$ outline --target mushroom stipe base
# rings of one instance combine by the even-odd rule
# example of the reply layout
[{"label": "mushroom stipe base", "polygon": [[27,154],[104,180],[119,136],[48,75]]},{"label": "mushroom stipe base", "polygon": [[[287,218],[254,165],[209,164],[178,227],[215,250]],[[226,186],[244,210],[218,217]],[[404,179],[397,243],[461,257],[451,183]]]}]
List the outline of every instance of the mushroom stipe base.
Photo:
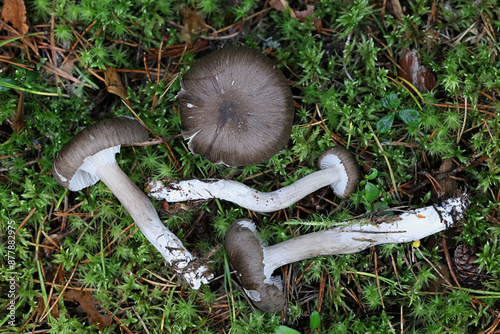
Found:
[{"label": "mushroom stipe base", "polygon": [[137,120],[127,117],[118,117],[93,124],[79,132],[69,143],[65,145],[54,161],[52,170],[54,178],[63,186],[74,192],[92,185],[101,180],[117,198],[130,215],[143,234],[162,255],[176,273],[186,281],[192,288],[197,289],[212,278],[213,274],[208,266],[202,263],[185,248],[181,240],[163,224],[158,215],[154,206],[142,190],[138,188],[121,169],[116,162],[115,155],[120,151],[121,145],[147,141],[148,137],[147,129]]}]

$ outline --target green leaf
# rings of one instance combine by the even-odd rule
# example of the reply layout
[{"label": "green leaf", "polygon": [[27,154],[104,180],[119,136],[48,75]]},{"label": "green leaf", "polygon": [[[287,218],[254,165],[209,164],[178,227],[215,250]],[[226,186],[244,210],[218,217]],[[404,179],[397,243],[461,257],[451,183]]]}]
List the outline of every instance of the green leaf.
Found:
[{"label": "green leaf", "polygon": [[5,92],[9,90],[17,83],[14,79],[10,78],[2,78],[4,79],[0,79],[0,92]]},{"label": "green leaf", "polygon": [[8,78],[2,78],[4,79],[0,79],[0,92],[3,91],[7,91],[12,88],[13,89],[15,89],[26,92],[39,95],[52,96],[61,96],[68,97],[68,95],[64,94],[51,93],[47,92],[41,92],[28,89],[21,87],[19,83],[12,79]]},{"label": "green leaf", "polygon": [[398,115],[402,120],[404,122],[408,125],[415,125],[419,123],[420,121],[420,114],[417,110],[413,109],[405,109],[400,111]]},{"label": "green leaf", "polygon": [[395,118],[395,113],[391,113],[383,117],[378,121],[377,125],[377,129],[380,133],[384,133],[388,132],[391,128]]},{"label": "green leaf", "polygon": [[365,197],[368,202],[373,202],[380,196],[380,192],[379,188],[375,185],[371,183],[367,183],[365,187]]},{"label": "green leaf", "polygon": [[311,313],[310,320],[310,329],[314,330],[315,329],[319,327],[321,323],[321,317],[318,311],[314,311]]},{"label": "green leaf", "polygon": [[301,333],[297,331],[286,326],[282,325],[275,329],[275,334],[299,334]]},{"label": "green leaf", "polygon": [[17,40],[27,37],[33,36],[40,35],[44,34],[44,32],[39,32],[35,33],[27,34],[23,36],[19,36],[0,42],[0,47],[2,47],[7,44],[11,43]]},{"label": "green leaf", "polygon": [[391,211],[386,211],[390,208],[389,207],[386,203],[378,201],[373,204],[374,211],[382,211],[386,210],[384,213],[385,216],[394,216],[394,213]]},{"label": "green leaf", "polygon": [[381,100],[382,105],[386,108],[389,109],[393,109],[393,110],[398,108],[401,102],[396,93],[391,93],[388,95],[384,96]]}]

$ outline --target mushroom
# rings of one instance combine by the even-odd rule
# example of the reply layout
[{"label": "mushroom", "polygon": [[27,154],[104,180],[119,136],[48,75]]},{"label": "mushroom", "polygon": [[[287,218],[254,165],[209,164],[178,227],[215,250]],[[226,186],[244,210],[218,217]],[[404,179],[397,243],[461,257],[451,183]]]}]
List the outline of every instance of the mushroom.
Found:
[{"label": "mushroom", "polygon": [[202,180],[187,180],[165,184],[161,181],[151,181],[147,190],[150,196],[156,199],[163,199],[170,202],[216,198],[232,202],[252,211],[265,212],[275,211],[286,208],[311,193],[330,184],[336,195],[342,198],[346,198],[355,191],[360,178],[360,175],[356,160],[348,150],[340,146],[337,146],[324,152],[318,160],[319,170],[300,179],[290,185],[275,191],[267,193],[257,191],[237,181],[208,179]]},{"label": "mushroom", "polygon": [[212,162],[235,166],[253,165],[267,161],[284,146],[291,134],[294,112],[294,108],[291,90],[288,81],[282,73],[266,56],[255,50],[245,47],[225,47],[200,59],[185,73],[180,83],[181,89],[177,96],[181,118],[183,137],[188,140],[188,148],[195,154],[200,154]]},{"label": "mushroom", "polygon": [[101,180],[118,199],[133,219],[144,235],[159,251],[176,272],[180,274],[193,288],[198,289],[202,283],[207,283],[212,276],[208,267],[197,263],[195,257],[187,251],[182,242],[176,235],[166,228],[159,218],[153,205],[144,192],[140,190],[120,168],[116,161],[115,156],[120,150],[121,145],[148,141],[148,131],[142,124],[133,118],[125,117],[119,117],[102,121],[89,126],[81,131],[68,143],[61,149],[54,161],[52,169],[52,173],[57,182],[71,191],[76,191],[92,185]]},{"label": "mushroom", "polygon": [[283,309],[285,298],[280,277],[272,275],[274,271],[281,266],[314,257],[338,254],[351,254],[379,244],[394,243],[402,243],[418,240],[453,226],[462,218],[469,203],[467,193],[459,197],[447,200],[441,206],[430,206],[406,212],[398,216],[386,216],[378,218],[376,222],[368,218],[346,222],[339,226],[321,231],[302,235],[271,246],[266,246],[258,236],[255,225],[251,220],[241,219],[234,222],[228,230],[225,240],[225,246],[229,260],[235,270],[245,292],[257,307],[266,312],[275,312]]}]

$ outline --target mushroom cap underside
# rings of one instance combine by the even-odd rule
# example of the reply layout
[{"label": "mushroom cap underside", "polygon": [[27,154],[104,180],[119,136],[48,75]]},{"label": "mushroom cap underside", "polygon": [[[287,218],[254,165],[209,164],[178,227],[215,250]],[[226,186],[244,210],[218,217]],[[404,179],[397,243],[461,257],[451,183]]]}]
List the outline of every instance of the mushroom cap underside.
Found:
[{"label": "mushroom cap underside", "polygon": [[317,162],[319,169],[326,169],[333,166],[339,166],[342,174],[341,181],[330,185],[337,196],[341,198],[346,198],[356,191],[359,182],[361,178],[360,171],[356,160],[353,154],[345,148],[341,146],[336,146],[322,153]]},{"label": "mushroom cap underside", "polygon": [[252,165],[267,161],[281,149],[289,139],[293,123],[294,109],[292,94],[288,81],[282,73],[266,56],[255,50],[244,47],[226,47],[201,58],[186,72],[181,81],[181,89],[177,96],[182,122],[182,133],[185,139],[189,140],[188,146],[193,153],[202,155],[213,163],[222,163],[233,166]]},{"label": "mushroom cap underside", "polygon": [[256,307],[266,312],[276,312],[281,310],[284,305],[284,293],[274,284],[265,283],[266,278],[264,274],[264,260],[263,247],[260,241],[255,234],[255,226],[252,221],[245,219],[238,219],[230,227],[226,235],[225,242],[226,251],[230,262],[235,270],[245,292],[252,301]]},{"label": "mushroom cap underside", "polygon": [[140,122],[133,118],[127,117],[119,117],[111,119],[107,119],[91,125],[82,130],[78,133],[63,147],[54,160],[52,168],[52,173],[57,182],[68,189],[71,180],[86,158],[108,148],[119,145],[143,142],[148,141],[148,131]]}]

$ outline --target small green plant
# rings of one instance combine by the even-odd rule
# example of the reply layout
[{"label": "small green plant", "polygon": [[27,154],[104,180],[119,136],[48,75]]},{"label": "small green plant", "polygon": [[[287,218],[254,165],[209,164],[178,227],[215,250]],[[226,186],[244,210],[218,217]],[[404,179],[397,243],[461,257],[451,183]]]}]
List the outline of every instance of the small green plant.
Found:
[{"label": "small green plant", "polygon": [[[279,2],[204,0],[197,1],[105,0],[35,0],[25,5],[29,31],[22,37],[2,29],[0,65],[0,255],[11,256],[7,236],[15,233],[15,262],[4,262],[0,269],[0,289],[9,292],[12,269],[16,272],[15,303],[16,326],[10,328],[5,306],[12,302],[5,293],[0,296],[0,332],[80,333],[100,330],[77,304],[64,299],[64,290],[85,290],[92,294],[101,315],[109,315],[114,320],[102,332],[243,333],[382,333],[391,332],[460,333],[493,331],[499,308],[500,243],[498,230],[500,178],[500,125],[498,118],[500,95],[499,10],[495,1],[410,1],[399,18],[387,8],[372,6],[368,0],[291,2],[282,11]],[[365,178],[352,198],[341,201],[326,187],[283,210],[266,215],[242,209],[222,200],[173,204],[154,201],[163,223],[181,237],[186,246],[207,261],[219,278],[197,291],[186,289],[158,255],[103,183],[74,193],[64,190],[50,175],[53,159],[64,144],[83,128],[104,118],[126,115],[140,118],[151,130],[150,138],[166,138],[181,134],[181,120],[175,98],[180,88],[179,79],[199,57],[226,45],[247,45],[264,52],[289,79],[296,108],[292,137],[282,151],[265,164],[242,167],[213,166],[204,157],[191,155],[186,141],[178,138],[156,146],[126,147],[116,159],[136,185],[143,186],[150,179],[226,178],[239,181],[261,191],[275,191],[316,170],[316,160],[324,150],[340,144],[356,154]],[[298,235],[321,230],[359,215],[389,214],[419,206],[436,204],[437,196],[450,178],[469,190],[471,206],[461,228],[450,237],[443,233],[449,248],[428,238],[418,249],[409,244],[382,246],[351,255],[320,257],[284,267],[287,305],[284,314],[267,314],[254,310],[227,262],[222,244],[228,227],[235,219],[251,217],[257,224],[264,240],[271,245]],[[419,49],[423,61],[436,77],[437,85],[429,92],[417,93],[402,86],[397,77],[400,52],[409,48]],[[457,287],[452,277],[444,284],[439,280],[458,242],[475,247],[481,287]],[[180,8],[185,3],[205,22],[190,46],[181,40],[181,28],[185,23]],[[105,88],[104,73],[109,66],[117,67],[129,96],[130,108]],[[438,169],[445,158],[453,160],[452,172],[441,173]],[[319,289],[323,288],[320,313],[309,311],[319,308]]]},{"label": "small green plant", "polygon": [[289,327],[282,325],[280,325],[280,326],[276,328],[274,333],[277,334],[300,334],[300,332]]},{"label": "small green plant", "polygon": [[310,321],[309,326],[311,330],[314,330],[319,329],[319,328],[321,324],[321,316],[319,312],[315,310],[315,311],[312,312],[310,316]]},{"label": "small green plant", "polygon": [[413,126],[419,124],[420,120],[420,114],[417,110],[413,109],[408,109],[398,110],[399,106],[401,105],[401,101],[395,93],[390,93],[382,98],[381,101],[382,106],[387,109],[392,110],[391,112],[380,119],[377,123],[377,130],[381,133],[385,133],[389,131],[393,125],[396,116],[409,126]]},{"label": "small green plant", "polygon": [[371,169],[371,171],[365,175],[365,180],[360,181],[360,186],[364,186],[364,197],[367,201],[371,203],[378,199],[382,191],[376,185],[372,183],[366,181],[375,180],[378,176],[378,170],[376,169]]}]

